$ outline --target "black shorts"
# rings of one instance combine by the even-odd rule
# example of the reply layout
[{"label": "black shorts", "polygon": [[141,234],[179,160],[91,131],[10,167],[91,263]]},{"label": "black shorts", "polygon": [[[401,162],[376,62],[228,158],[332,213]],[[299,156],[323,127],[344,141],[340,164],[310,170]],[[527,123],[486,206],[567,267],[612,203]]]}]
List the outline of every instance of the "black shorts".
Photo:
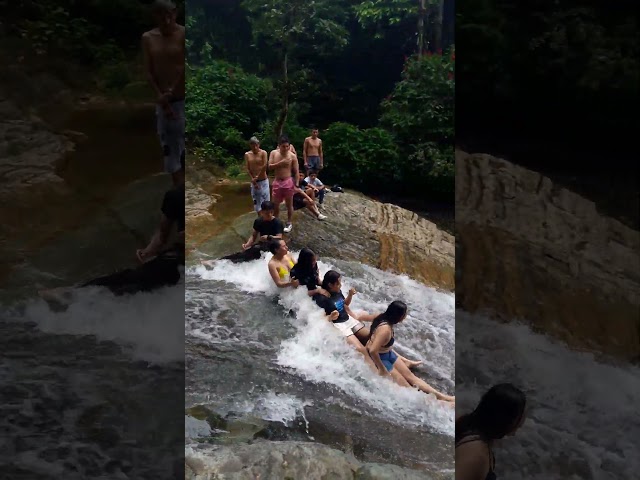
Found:
[{"label": "black shorts", "polygon": [[107,288],[116,295],[132,294],[151,291],[164,287],[177,284],[180,279],[179,265],[181,264],[180,259],[176,257],[164,256],[159,256],[133,269],[128,269],[116,272],[112,274],[97,278],[80,285],[80,287],[95,286],[102,286]]},{"label": "black shorts", "polygon": [[305,199],[300,193],[296,193],[293,197],[293,206],[294,210],[298,210],[304,208],[305,208]]},{"label": "black shorts", "polygon": [[259,242],[248,249],[241,252],[235,253],[221,258],[221,260],[228,260],[234,263],[239,263],[252,261],[260,259],[261,253],[268,250],[268,242]]}]

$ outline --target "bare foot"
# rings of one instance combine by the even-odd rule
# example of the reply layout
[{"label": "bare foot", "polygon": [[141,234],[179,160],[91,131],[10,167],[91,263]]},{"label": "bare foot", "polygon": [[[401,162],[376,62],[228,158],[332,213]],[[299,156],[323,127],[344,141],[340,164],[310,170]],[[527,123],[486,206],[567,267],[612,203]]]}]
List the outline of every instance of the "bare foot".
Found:
[{"label": "bare foot", "polygon": [[406,359],[405,362],[406,365],[410,368],[414,368],[419,366],[424,362],[422,361],[417,361],[419,360],[414,361]]},{"label": "bare foot", "polygon": [[452,400],[439,399],[432,394],[427,394],[427,397],[426,402],[429,403],[433,397],[434,398],[442,404],[446,405],[447,407],[455,409],[455,398],[453,397],[448,397],[454,399]]}]

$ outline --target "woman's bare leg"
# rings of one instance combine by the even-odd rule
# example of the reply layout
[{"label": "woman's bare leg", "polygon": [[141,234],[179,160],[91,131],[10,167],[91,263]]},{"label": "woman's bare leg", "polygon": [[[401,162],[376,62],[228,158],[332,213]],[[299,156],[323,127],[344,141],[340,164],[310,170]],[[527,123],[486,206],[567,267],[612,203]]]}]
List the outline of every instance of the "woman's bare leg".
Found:
[{"label": "woman's bare leg", "polygon": [[399,373],[395,367],[395,363],[394,365],[394,369],[390,372],[391,376],[394,381],[394,382],[403,387],[406,387],[411,388],[411,386],[403,376]]},{"label": "woman's bare leg", "polygon": [[394,365],[394,370],[397,370],[405,379],[411,385],[416,387],[425,393],[429,393],[435,395],[438,400],[442,400],[448,402],[455,402],[455,397],[444,394],[432,387],[423,380],[415,376],[403,362],[396,362]]},{"label": "woman's bare leg", "polygon": [[350,335],[347,339],[347,343],[354,347],[358,352],[364,356],[365,361],[373,370],[377,372],[377,368],[374,363],[365,347],[362,344],[358,338],[354,335]]},{"label": "woman's bare leg", "polygon": [[355,332],[355,336],[360,340],[361,344],[366,345],[367,342],[369,338],[370,333],[368,327],[364,327]]}]

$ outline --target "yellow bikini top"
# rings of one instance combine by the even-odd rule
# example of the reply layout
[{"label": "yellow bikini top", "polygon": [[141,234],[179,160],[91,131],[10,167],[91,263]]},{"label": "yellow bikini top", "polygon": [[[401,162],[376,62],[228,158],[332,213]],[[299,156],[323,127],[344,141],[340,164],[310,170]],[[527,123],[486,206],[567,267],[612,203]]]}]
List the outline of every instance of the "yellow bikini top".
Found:
[{"label": "yellow bikini top", "polygon": [[[279,268],[278,266],[278,273],[281,279],[284,279],[288,274],[289,276],[289,271],[287,271],[284,267],[280,266]],[[289,267],[292,268],[293,268],[294,264],[295,263],[291,260],[289,260]]]}]

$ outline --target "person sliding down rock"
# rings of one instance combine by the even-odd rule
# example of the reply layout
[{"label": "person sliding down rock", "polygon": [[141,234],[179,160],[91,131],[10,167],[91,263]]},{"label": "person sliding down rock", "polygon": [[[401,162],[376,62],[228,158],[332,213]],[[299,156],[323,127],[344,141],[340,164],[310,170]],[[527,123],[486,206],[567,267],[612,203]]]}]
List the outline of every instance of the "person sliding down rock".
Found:
[{"label": "person sliding down rock", "polygon": [[[158,228],[146,248],[135,251],[140,265],[136,267],[122,270],[84,282],[73,287],[66,287],[48,290],[42,290],[38,293],[46,301],[65,305],[70,300],[70,296],[74,289],[84,288],[93,286],[106,288],[116,295],[121,295],[152,291],[163,287],[177,284],[181,276],[179,266],[185,264],[185,245],[184,241],[185,223],[185,187],[183,183],[165,193],[161,208],[161,219]],[[169,243],[170,236],[174,225],[179,233],[175,242]]]},{"label": "person sliding down rock", "polygon": [[[281,239],[284,231],[284,225],[280,219],[274,217],[274,213],[275,205],[270,201],[263,201],[261,207],[259,214],[259,218],[254,221],[252,233],[246,243],[242,244],[242,251],[220,258],[223,260],[228,260],[234,263],[246,262],[256,260],[260,258],[262,252],[268,251],[269,242],[274,239]],[[207,260],[202,262],[205,265],[211,265],[212,261]]]}]

